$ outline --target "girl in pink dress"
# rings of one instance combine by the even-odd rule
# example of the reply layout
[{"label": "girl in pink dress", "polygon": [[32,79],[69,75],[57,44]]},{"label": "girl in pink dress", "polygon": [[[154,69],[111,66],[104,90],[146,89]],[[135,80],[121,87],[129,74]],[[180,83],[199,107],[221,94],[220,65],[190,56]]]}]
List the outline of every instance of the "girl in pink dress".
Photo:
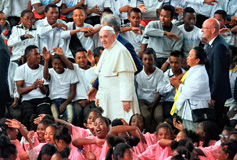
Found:
[{"label": "girl in pink dress", "polygon": [[173,155],[172,154],[171,150],[169,146],[165,147],[161,147],[159,143],[159,141],[163,139],[167,139],[169,140],[173,139],[173,135],[172,130],[170,125],[166,123],[162,123],[158,125],[156,130],[158,142],[156,144],[149,146],[146,150],[146,151],[141,154],[138,155],[138,158],[141,160],[151,160],[160,159],[164,159],[171,155]]},{"label": "girl in pink dress", "polygon": [[8,126],[10,125],[5,124],[9,121],[5,118],[2,118],[0,121],[0,131],[2,132],[6,132],[10,138],[11,143],[15,145],[17,150],[17,160],[20,160],[21,156],[19,155],[25,153],[25,151],[17,138],[18,132],[18,130],[14,128],[10,127]]},{"label": "girl in pink dress", "polygon": [[210,121],[204,121],[200,123],[199,123],[197,128],[196,133],[200,135],[200,141],[198,145],[199,146],[203,147],[207,147],[210,146],[215,145],[215,144],[219,137],[218,136],[217,128],[215,123]]},{"label": "girl in pink dress", "polygon": [[105,142],[105,138],[109,130],[109,126],[111,122],[108,118],[104,117],[100,117],[96,119],[94,123],[94,129],[96,136],[89,136],[85,138],[77,138],[72,141],[72,143],[74,146],[87,151],[93,151],[94,155],[99,158],[102,150],[102,148]]}]

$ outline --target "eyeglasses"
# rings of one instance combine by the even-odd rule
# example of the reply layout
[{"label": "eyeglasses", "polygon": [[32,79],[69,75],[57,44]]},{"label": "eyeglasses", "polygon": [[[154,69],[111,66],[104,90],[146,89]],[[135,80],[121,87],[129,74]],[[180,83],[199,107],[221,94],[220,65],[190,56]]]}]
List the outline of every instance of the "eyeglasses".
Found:
[{"label": "eyeglasses", "polygon": [[228,137],[230,136],[226,135],[219,134],[219,138],[230,138]]},{"label": "eyeglasses", "polygon": [[23,19],[26,21],[32,21],[32,22],[36,20],[33,18],[31,19]]}]

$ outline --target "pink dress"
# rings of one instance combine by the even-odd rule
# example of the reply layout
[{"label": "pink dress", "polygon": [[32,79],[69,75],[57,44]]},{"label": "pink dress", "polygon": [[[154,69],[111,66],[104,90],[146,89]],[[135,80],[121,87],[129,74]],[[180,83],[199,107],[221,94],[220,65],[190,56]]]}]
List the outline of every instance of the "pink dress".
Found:
[{"label": "pink dress", "polygon": [[152,134],[148,132],[142,135],[146,138],[145,139],[148,147],[149,146],[157,143],[158,141],[156,134],[152,133],[154,134]]},{"label": "pink dress", "polygon": [[73,160],[84,160],[83,155],[82,157],[81,152],[80,154],[76,147],[72,147],[74,148],[71,148],[69,157],[68,158],[68,159]]},{"label": "pink dress", "polygon": [[[95,144],[90,144],[88,145],[83,145],[83,150],[89,151],[93,151],[96,157],[100,157],[100,154],[101,156],[103,146],[101,147],[100,147]],[[89,136],[85,138],[92,139],[99,139],[97,137],[93,136]]]},{"label": "pink dress", "polygon": [[141,154],[138,155],[138,158],[141,160],[162,160],[172,155],[172,151],[171,151],[170,147],[168,147],[162,148],[159,144],[159,142],[156,143],[156,144],[149,146],[146,150],[146,151]]},{"label": "pink dress", "polygon": [[215,145],[217,146],[213,145],[212,146],[206,147],[197,147],[202,150],[206,156],[206,157],[202,156],[198,157],[201,159],[199,160],[216,160],[217,158],[218,148],[219,150],[220,145]]},{"label": "pink dress", "polygon": [[72,129],[72,135],[71,136],[72,140],[76,138],[85,138],[89,136],[92,136],[93,135],[90,131],[89,129],[85,129],[80,127],[77,127],[73,125],[71,125]]},{"label": "pink dress", "polygon": [[[212,146],[216,144],[215,143],[218,141],[214,140],[210,140],[208,146]],[[199,146],[203,146],[203,142],[201,140],[199,143]]]},{"label": "pink dress", "polygon": [[22,146],[20,142],[18,141],[20,140],[15,139],[17,140],[11,140],[11,144],[12,142],[16,147],[18,153],[17,154],[17,160],[20,160],[19,156],[20,154],[24,154],[25,152],[25,151]]},{"label": "pink dress", "polygon": [[[34,147],[38,146],[40,143],[38,139],[38,135],[35,131],[34,133],[34,137],[33,135],[34,139],[34,142],[33,143]],[[27,150],[29,146],[29,142],[24,138],[26,137],[22,137],[23,146],[25,150]]]}]

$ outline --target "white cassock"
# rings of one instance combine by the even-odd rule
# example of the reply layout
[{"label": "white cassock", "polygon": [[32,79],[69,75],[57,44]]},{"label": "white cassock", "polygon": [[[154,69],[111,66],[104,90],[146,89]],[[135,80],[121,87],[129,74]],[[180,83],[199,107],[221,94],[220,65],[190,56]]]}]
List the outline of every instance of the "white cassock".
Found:
[{"label": "white cassock", "polygon": [[[111,119],[111,121],[117,118],[123,118],[128,122],[131,116],[136,113],[140,113],[137,98],[135,91],[134,80],[134,74],[137,70],[131,55],[127,49],[119,42],[116,39],[109,49],[105,49],[102,54],[99,61],[98,65],[95,71],[99,78],[99,88],[97,93],[96,98],[99,99],[99,104],[104,110],[103,116],[107,117]],[[130,108],[129,112],[124,112],[123,105],[122,101],[130,101]]]}]

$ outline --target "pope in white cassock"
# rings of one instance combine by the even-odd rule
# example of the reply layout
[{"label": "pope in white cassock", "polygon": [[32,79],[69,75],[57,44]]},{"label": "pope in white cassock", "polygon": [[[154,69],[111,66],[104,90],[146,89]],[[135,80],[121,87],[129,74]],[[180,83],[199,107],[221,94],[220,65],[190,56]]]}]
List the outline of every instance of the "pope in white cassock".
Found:
[{"label": "pope in white cassock", "polygon": [[99,106],[101,106],[104,110],[103,116],[105,116],[113,120],[116,118],[123,118],[128,122],[131,116],[136,113],[140,113],[137,98],[135,91],[134,80],[134,74],[137,70],[133,60],[129,52],[121,43],[116,40],[116,36],[113,28],[108,26],[104,26],[100,31],[99,35],[103,46],[105,49],[102,54],[100,58],[99,62],[95,71],[98,76],[99,80],[99,88],[96,97],[98,103],[99,100]]}]

